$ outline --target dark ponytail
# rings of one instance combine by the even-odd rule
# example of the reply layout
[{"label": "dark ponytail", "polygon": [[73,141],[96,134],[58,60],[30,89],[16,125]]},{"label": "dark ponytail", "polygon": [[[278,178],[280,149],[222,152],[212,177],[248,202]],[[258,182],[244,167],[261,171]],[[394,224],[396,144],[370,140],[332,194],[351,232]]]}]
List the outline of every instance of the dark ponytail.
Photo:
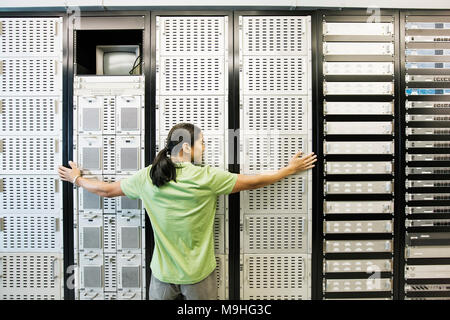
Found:
[{"label": "dark ponytail", "polygon": [[150,176],[154,185],[160,187],[172,180],[176,182],[176,164],[170,159],[171,154],[177,155],[181,149],[183,143],[189,141],[190,145],[193,146],[201,131],[197,126],[189,123],[181,123],[172,127],[168,134],[165,146],[158,154],[154,160],[150,172]]}]

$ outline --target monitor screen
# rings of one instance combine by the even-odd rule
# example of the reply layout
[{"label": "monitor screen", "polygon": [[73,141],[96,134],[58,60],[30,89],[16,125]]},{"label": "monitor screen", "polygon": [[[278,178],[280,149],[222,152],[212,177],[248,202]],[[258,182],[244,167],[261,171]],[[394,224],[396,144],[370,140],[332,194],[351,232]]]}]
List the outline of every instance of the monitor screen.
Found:
[{"label": "monitor screen", "polygon": [[129,75],[129,73],[132,69],[135,61],[137,57],[135,52],[124,52],[117,51],[115,52],[104,52],[103,59],[103,75]]}]

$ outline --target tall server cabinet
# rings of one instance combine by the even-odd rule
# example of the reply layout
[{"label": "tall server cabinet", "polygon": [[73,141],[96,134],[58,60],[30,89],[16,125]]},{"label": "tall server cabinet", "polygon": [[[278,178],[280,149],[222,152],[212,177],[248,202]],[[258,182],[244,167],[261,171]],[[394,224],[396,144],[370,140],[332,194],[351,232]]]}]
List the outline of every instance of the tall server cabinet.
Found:
[{"label": "tall server cabinet", "polygon": [[[229,16],[218,15],[198,16],[167,16],[155,14],[156,68],[155,90],[156,94],[156,154],[164,147],[169,130],[177,123],[186,122],[194,124],[201,128],[204,136],[206,146],[203,165],[208,165],[226,170],[228,166],[228,97],[229,93],[228,84],[229,56]],[[218,296],[220,300],[228,299],[228,217],[227,196],[219,196],[217,200],[216,213],[214,228]]]},{"label": "tall server cabinet", "polygon": [[62,191],[62,184],[57,174],[57,168],[63,161],[62,131],[63,47],[63,18],[0,18],[0,268],[0,299],[23,299],[27,300],[48,299],[63,299],[63,288]]},{"label": "tall server cabinet", "polygon": [[[311,36],[311,16],[249,16],[243,15],[238,17],[239,39],[239,93],[240,127],[240,172],[244,174],[256,174],[276,170],[287,165],[289,160],[300,149],[306,154],[312,151]],[[240,254],[241,258],[240,293],[241,299],[309,299],[311,295],[311,247],[312,175],[310,171],[292,175],[275,184],[255,190],[241,192],[240,217]]]},{"label": "tall server cabinet", "polygon": [[393,299],[394,242],[394,210],[395,126],[394,122],[395,90],[394,72],[396,64],[395,36],[397,31],[395,15],[385,14],[374,17],[345,12],[341,14],[326,13],[322,15],[322,41],[320,49],[322,53],[321,103],[323,114],[323,201],[323,299]]},{"label": "tall server cabinet", "polygon": [[[82,16],[69,30],[73,32],[69,39],[72,49],[73,76],[72,115],[73,130],[72,147],[73,159],[81,169],[84,178],[109,182],[116,182],[127,178],[145,169],[145,147],[145,94],[146,80],[142,66],[148,53],[144,41],[145,15],[126,16],[119,14],[112,16],[106,15]],[[75,277],[75,299],[84,300],[144,300],[146,296],[146,276],[145,251],[146,247],[145,210],[141,199],[131,199],[125,196],[111,198],[99,196],[84,189],[73,186],[73,225]],[[120,49],[133,54],[134,64],[129,66],[128,72],[109,71],[116,54]]]},{"label": "tall server cabinet", "polygon": [[405,299],[414,300],[449,299],[450,262],[450,173],[449,169],[450,159],[450,146],[449,142],[450,132],[450,14],[441,12],[404,12],[401,19],[403,35],[402,77],[404,98],[401,105],[405,124],[404,130],[405,142],[404,148],[405,154],[405,214],[404,233],[405,249],[404,253],[405,265],[399,276],[404,272],[405,284]]}]

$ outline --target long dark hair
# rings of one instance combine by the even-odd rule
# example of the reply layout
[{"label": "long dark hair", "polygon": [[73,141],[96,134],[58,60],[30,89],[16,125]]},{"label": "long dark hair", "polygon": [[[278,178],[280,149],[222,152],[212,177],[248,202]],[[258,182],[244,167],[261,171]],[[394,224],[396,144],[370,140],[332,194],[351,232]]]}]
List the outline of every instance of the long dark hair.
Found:
[{"label": "long dark hair", "polygon": [[172,180],[176,181],[176,167],[173,161],[171,160],[170,155],[173,154],[177,155],[182,148],[182,144],[189,141],[191,146],[192,147],[199,136],[201,129],[193,124],[187,123],[179,123],[171,128],[167,137],[165,146],[158,154],[154,160],[150,172],[150,176],[154,185],[159,187]]}]

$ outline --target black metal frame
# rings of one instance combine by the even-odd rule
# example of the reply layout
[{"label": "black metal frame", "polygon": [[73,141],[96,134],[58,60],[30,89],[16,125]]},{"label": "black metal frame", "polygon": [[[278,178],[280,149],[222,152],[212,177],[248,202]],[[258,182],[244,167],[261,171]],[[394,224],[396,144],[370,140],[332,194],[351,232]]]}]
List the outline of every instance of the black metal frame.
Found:
[{"label": "black metal frame", "polygon": [[[228,128],[234,130],[237,128],[236,123],[236,114],[239,115],[239,105],[234,104],[233,75],[234,77],[234,60],[235,56],[233,50],[233,11],[219,11],[191,10],[187,11],[167,10],[162,11],[151,11],[151,33],[152,37],[151,48],[151,53],[156,53],[156,16],[227,16],[228,18],[228,67],[228,86],[229,90],[228,97]],[[156,101],[156,55],[152,54],[151,60],[151,81],[152,85],[151,90],[151,101],[150,106],[152,117],[151,127],[152,137],[151,141],[152,161],[154,158],[155,143],[157,138],[154,134],[156,127],[155,119]],[[228,276],[229,282],[229,299],[238,299],[239,295],[235,296],[234,293],[236,288],[235,277],[236,273],[239,277],[239,266],[235,270],[236,262],[232,253],[234,248],[236,247],[234,233],[229,232],[229,272]],[[229,230],[239,230],[239,217],[237,217],[237,228],[232,229],[235,224],[235,214],[230,213],[239,211],[239,201],[238,194],[229,195],[228,209]],[[231,151],[235,156],[235,160],[228,159],[228,170],[231,172],[240,172],[236,168],[236,149]],[[239,252],[239,232],[237,232],[237,247]],[[237,282],[237,289],[239,289],[239,282]],[[239,257],[237,257],[237,263],[239,263]],[[153,243],[150,245],[153,247]]]},{"label": "black metal frame", "polygon": [[[236,107],[236,128],[239,128],[240,121],[239,106],[239,16],[304,16],[311,15],[311,30],[315,30],[317,26],[316,21],[317,12],[309,10],[277,11],[264,11],[256,10],[254,11],[234,11],[234,60],[235,58],[234,71],[235,78],[233,91],[235,94],[234,99],[234,103]],[[316,238],[317,217],[314,213],[316,212],[318,201],[316,192],[313,192],[312,209],[312,229],[308,232],[312,232],[311,277],[311,299],[317,299],[316,286],[315,287],[318,267],[318,252],[317,248],[318,242]],[[313,129],[317,123],[317,114],[314,107],[318,101],[316,93],[317,83],[317,73],[315,70],[317,63],[317,33],[311,31],[312,75],[312,109],[313,139],[312,151],[317,154],[317,131]],[[236,207],[237,208],[233,223],[230,216],[230,239],[233,232],[231,231],[239,230],[240,220],[240,207],[238,201]],[[317,186],[318,169],[316,167],[313,171],[313,184],[312,189],[315,191]],[[240,256],[240,249],[239,245],[240,239],[239,232],[235,232],[235,243],[237,243],[236,252]],[[239,257],[236,258],[235,264],[236,271],[240,269]],[[239,280],[240,276],[239,272],[235,277],[237,284],[237,290],[240,286]],[[236,172],[239,172],[240,168],[238,162],[236,165]],[[240,294],[239,289],[235,293],[238,300]]]},{"label": "black metal frame", "polygon": [[[450,10],[400,10],[400,29],[401,63],[399,75],[400,79],[399,112],[401,116],[400,120],[402,129],[401,134],[401,145],[398,152],[402,160],[401,166],[403,175],[401,181],[402,195],[406,194],[407,189],[405,184],[406,178],[405,170],[406,166],[406,134],[405,129],[407,128],[406,117],[407,112],[405,106],[406,100],[413,101],[450,101],[450,96],[410,96],[407,98],[405,93],[406,85],[405,75],[407,74],[405,66],[406,60],[405,50],[407,46],[405,40],[406,33],[405,24],[405,20],[408,15],[413,16],[417,16],[421,15],[430,17],[435,16],[450,16]],[[398,240],[401,244],[400,251],[399,267],[396,271],[399,285],[399,294],[398,299],[405,299],[407,296],[405,289],[406,284],[427,284],[432,283],[441,284],[443,283],[450,284],[450,279],[433,279],[429,280],[415,279],[406,280],[404,275],[407,262],[405,255],[406,243],[405,239],[407,232],[405,224],[407,218],[405,212],[406,200],[404,196],[401,199],[402,203],[401,211],[397,212],[402,214],[398,231]],[[413,258],[407,259],[415,265],[428,264],[450,264],[450,257],[448,258]],[[409,219],[450,219],[450,213],[428,214],[417,214]],[[412,227],[412,232],[423,232],[427,233],[438,232],[450,232],[449,226],[435,227],[429,228]],[[450,296],[450,292],[414,292],[409,297],[434,296]],[[435,82],[417,82],[409,86],[410,88],[419,87],[423,88],[432,87]],[[430,201],[420,203],[420,205],[450,205],[450,201],[434,200],[432,204]],[[440,191],[449,192],[450,188],[427,188],[427,191],[423,190],[417,192],[438,192]],[[412,179],[433,179],[431,176],[415,175]],[[448,83],[440,82],[438,87],[449,88]],[[450,166],[450,161],[443,161],[441,166]],[[450,175],[443,174],[446,178],[450,179]],[[410,110],[408,113],[412,114],[417,111]],[[442,175],[438,175],[437,179],[442,179]],[[448,150],[443,149],[443,153],[448,153]],[[450,49],[450,44],[447,43],[448,49]],[[447,124],[441,127],[449,127]],[[424,166],[430,166],[425,163]]]},{"label": "black metal frame", "polygon": [[[375,159],[387,161],[394,160],[394,170],[395,176],[394,185],[394,194],[398,196],[368,195],[362,198],[357,195],[329,195],[325,197],[323,183],[325,179],[324,166],[323,142],[325,138],[323,124],[325,120],[349,121],[380,120],[389,121],[394,120],[395,128],[394,132],[395,152],[398,153],[399,139],[398,90],[399,92],[398,79],[399,64],[398,57],[398,10],[380,10],[380,21],[390,20],[389,16],[394,17],[395,33],[394,81],[395,85],[395,116],[373,116],[368,117],[358,116],[324,116],[323,111],[323,102],[325,98],[323,92],[323,82],[325,78],[323,71],[323,64],[319,59],[324,60],[323,51],[324,36],[318,40],[318,93],[317,125],[318,137],[318,157],[317,168],[323,175],[317,181],[318,212],[317,235],[320,239],[317,250],[322,255],[325,238],[329,240],[352,239],[365,240],[374,239],[385,240],[394,239],[394,248],[393,253],[373,253],[349,254],[341,253],[337,255],[331,253],[323,254],[323,259],[344,258],[383,258],[387,259],[392,257],[394,261],[392,276],[394,282],[392,296],[396,298],[398,285],[395,281],[395,273],[399,250],[399,245],[395,236],[399,227],[399,223],[396,215],[399,211],[400,205],[396,198],[401,198],[399,182],[397,175],[400,170],[399,165],[400,161],[394,156],[372,156],[333,155],[328,157],[336,160],[355,161],[369,161]],[[368,200],[394,200],[394,215],[386,214],[378,214],[369,219],[394,219],[394,232],[390,238],[385,234],[346,234],[343,238],[337,234],[323,234],[323,223],[325,219],[322,204],[326,198],[330,200],[351,200],[355,201],[363,199]],[[318,292],[318,299],[327,298],[376,297],[387,297],[381,293],[375,292],[354,294],[346,293],[323,293],[322,279],[338,279],[353,278],[355,274],[341,274],[337,275],[330,274],[324,275],[322,270],[323,260],[319,257],[318,275],[315,281]],[[323,10],[319,12],[316,32],[319,36],[323,34],[321,19],[332,16],[332,22],[342,21],[351,22],[363,22],[368,16],[366,10],[354,9],[346,9],[338,11]],[[326,100],[337,101],[386,101],[386,96],[379,97],[373,96],[353,96],[349,95],[337,96],[328,95]],[[364,141],[362,137],[331,136],[327,134],[326,141]],[[392,175],[359,175],[358,180],[387,180],[394,179]],[[353,76],[327,76],[327,79],[342,81],[361,81],[363,77]],[[355,177],[342,175],[337,177],[332,175],[326,177],[327,181],[333,181],[353,180]],[[366,140],[389,141],[393,139],[388,137],[366,136]],[[392,77],[378,76],[371,76],[372,81],[392,81]],[[355,216],[340,215],[339,219],[355,219]],[[390,273],[382,272],[380,276],[385,279]],[[361,219],[368,219],[368,217],[357,216]],[[368,276],[360,273],[361,278]]]},{"label": "black metal frame", "polygon": [[[151,86],[150,59],[151,54],[150,41],[150,13],[146,11],[123,11],[111,13],[112,12],[99,12],[81,12],[80,16],[85,17],[100,16],[98,17],[119,16],[145,16],[145,28],[142,30],[143,34],[143,40],[142,44],[143,52],[143,74],[145,78],[145,106],[149,105],[151,96],[150,91]],[[67,30],[68,34],[67,48],[69,52],[67,62],[67,108],[66,110],[68,119],[67,128],[68,142],[67,140],[68,159],[73,159],[73,89],[75,49],[74,46],[74,34],[75,30],[73,25],[69,25]],[[65,222],[65,227],[67,224],[67,229],[65,229],[65,237],[70,238],[70,246],[64,248],[64,253],[69,255],[69,262],[74,263],[73,212],[74,207],[73,200],[73,188],[71,184],[67,183],[69,196],[67,200],[68,204],[65,208],[68,212],[67,214],[68,218]],[[145,255],[146,287],[148,289],[150,280],[149,275],[149,267],[153,244],[153,240],[150,221],[146,213],[145,221],[146,239]],[[155,150],[151,147],[152,139],[152,130],[145,130],[145,150]],[[146,126],[154,120],[149,108],[145,108],[145,122]],[[146,167],[153,160],[153,156],[145,152],[145,163]],[[75,295],[73,288],[70,292],[70,297],[73,301]],[[148,290],[146,290],[146,295],[148,294]]]},{"label": "black metal frame", "polygon": [[[239,30],[238,26],[239,16],[260,15],[311,15],[312,66],[313,116],[313,151],[317,154],[319,159],[313,172],[313,220],[311,298],[318,300],[323,298],[322,280],[323,250],[323,178],[323,119],[323,80],[322,59],[323,55],[322,22],[322,15],[345,16],[367,16],[367,11],[359,9],[329,10],[273,10],[241,11],[224,9],[219,11],[178,11],[169,9],[162,11],[123,11],[119,10],[99,11],[82,11],[80,17],[95,16],[145,16],[145,27],[143,31],[144,70],[146,82],[145,91],[145,120],[146,124],[145,137],[145,149],[151,151],[146,153],[145,160],[146,167],[152,162],[155,156],[155,36],[155,16],[160,15],[164,16],[211,15],[229,16],[229,36],[229,114],[228,125],[230,129],[239,129],[239,42]],[[406,15],[450,15],[450,10],[390,10],[381,10],[381,15],[391,15],[395,17],[395,116],[395,151],[394,242],[393,299],[405,299],[404,287],[406,282],[404,278],[405,260],[404,252],[405,246],[405,179],[405,144],[406,112],[404,107],[406,99],[405,92],[405,19]],[[73,26],[68,24],[69,15],[62,11],[24,11],[0,12],[1,17],[62,17],[65,30],[63,38],[63,102],[63,162],[67,167],[67,163],[73,156],[73,87],[74,31]],[[240,201],[239,194],[231,194],[229,200],[229,298],[236,301],[240,296],[240,249],[239,222]],[[68,288],[67,284],[73,280],[73,274],[67,274],[68,268],[74,264],[73,211],[73,186],[69,183],[63,183],[63,201],[64,289],[64,299],[74,299],[74,290]],[[149,219],[146,215],[146,281],[148,289],[150,281],[150,263],[154,242]],[[237,140],[233,151],[234,157],[228,168],[230,172],[239,173]],[[445,263],[450,263],[450,259],[444,259]],[[376,257],[387,257],[383,254]]]}]

